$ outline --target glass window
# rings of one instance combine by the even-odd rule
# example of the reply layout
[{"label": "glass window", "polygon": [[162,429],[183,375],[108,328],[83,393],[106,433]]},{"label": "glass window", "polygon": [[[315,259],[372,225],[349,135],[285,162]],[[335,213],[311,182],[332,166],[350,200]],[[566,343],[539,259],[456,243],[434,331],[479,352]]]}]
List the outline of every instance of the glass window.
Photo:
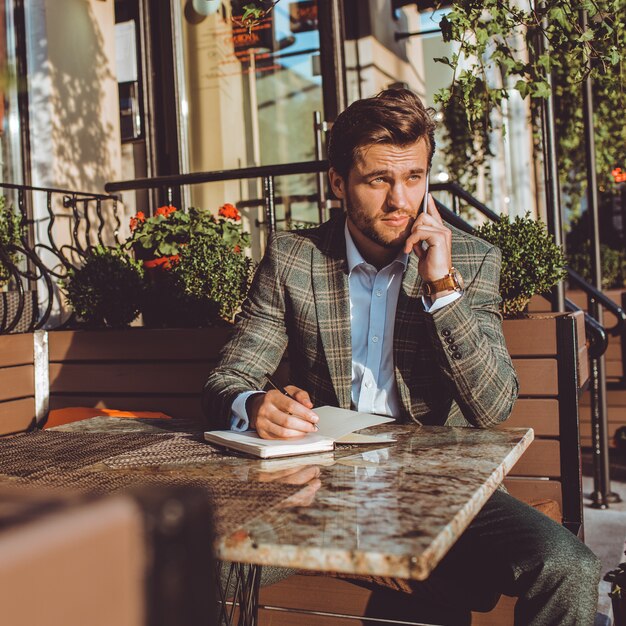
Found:
[{"label": "glass window", "polygon": [[[322,109],[322,83],[319,68],[319,34],[317,26],[317,4],[315,0],[297,1],[282,0],[250,29],[240,23],[247,0],[214,2],[210,0],[182,0],[180,26],[182,33],[182,71],[178,81],[184,170],[192,172],[207,171],[314,160],[313,111]],[[259,181],[233,182],[192,187],[188,192],[191,205],[215,210],[224,201],[235,203],[247,211],[252,222],[262,217],[258,201],[262,196]],[[297,222],[316,219],[318,207],[311,201],[316,192],[315,176],[289,176],[276,181],[280,225],[288,217]]]},{"label": "glass window", "polygon": [[17,94],[16,49],[13,15],[13,4],[12,0],[0,2],[0,146],[1,178],[2,182],[14,183],[18,184],[22,182],[21,150],[20,135],[20,124]]}]

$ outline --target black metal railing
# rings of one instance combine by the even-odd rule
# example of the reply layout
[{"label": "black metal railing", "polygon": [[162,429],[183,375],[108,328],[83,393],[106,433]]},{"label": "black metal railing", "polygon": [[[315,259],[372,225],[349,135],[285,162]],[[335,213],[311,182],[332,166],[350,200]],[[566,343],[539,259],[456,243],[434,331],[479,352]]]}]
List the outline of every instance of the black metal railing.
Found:
[{"label": "black metal railing", "polygon": [[[293,163],[251,167],[227,170],[199,172],[187,174],[164,176],[107,183],[104,189],[109,193],[116,193],[124,191],[151,190],[160,190],[164,201],[170,204],[181,187],[192,185],[239,180],[260,179],[263,187],[263,197],[255,202],[263,205],[265,210],[264,224],[270,232],[276,229],[276,208],[277,198],[275,192],[275,178],[282,176],[309,174],[318,174],[327,170],[329,165],[327,160],[317,160]],[[254,204],[255,200],[247,200],[247,205]]]},{"label": "black metal railing", "polygon": [[6,206],[12,207],[20,217],[20,240],[0,246],[0,258],[10,277],[7,291],[2,292],[0,302],[0,334],[17,331],[28,332],[47,326],[64,326],[71,318],[65,307],[59,285],[71,268],[79,266],[87,251],[95,245],[111,245],[120,243],[119,235],[121,226],[117,197],[103,194],[81,192],[73,190],[0,183],[0,192],[6,197]]}]

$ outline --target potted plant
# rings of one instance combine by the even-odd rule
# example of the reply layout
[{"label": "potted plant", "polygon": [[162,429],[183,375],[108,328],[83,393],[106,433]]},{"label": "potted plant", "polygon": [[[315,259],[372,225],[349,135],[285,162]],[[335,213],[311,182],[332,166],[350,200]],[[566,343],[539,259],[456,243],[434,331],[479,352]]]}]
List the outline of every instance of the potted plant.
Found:
[{"label": "potted plant", "polygon": [[140,263],[134,260],[121,248],[108,248],[99,246],[90,250],[81,268],[69,269],[66,279],[62,283],[69,304],[77,316],[88,328],[122,328],[127,326],[138,316],[142,299],[144,271]]},{"label": "potted plant", "polygon": [[505,318],[522,317],[529,301],[535,295],[548,293],[552,287],[565,277],[565,258],[561,249],[555,243],[542,222],[532,219],[529,214],[510,221],[506,215],[502,214],[497,222],[486,223],[476,229],[475,234],[498,247],[502,253],[502,264],[500,282],[500,292],[502,297],[501,310]]},{"label": "potted plant", "polygon": [[[514,359],[521,358],[515,365],[521,381],[520,395],[531,395],[536,392],[547,396],[551,395],[550,385],[554,378],[553,366],[566,367],[569,358],[570,365],[578,370],[577,380],[581,388],[588,377],[584,316],[582,310],[575,313],[527,313],[527,306],[533,296],[544,295],[566,275],[565,258],[562,251],[541,221],[534,220],[528,214],[510,221],[506,215],[501,215],[498,221],[484,224],[475,230],[475,234],[498,247],[502,253],[502,266],[500,277],[501,312],[504,319],[502,326],[509,352]],[[574,334],[576,356],[573,363],[562,343],[567,333]],[[532,366],[532,358],[539,358],[542,363]],[[531,386],[524,390],[524,385]]]},{"label": "potted plant", "polygon": [[170,206],[160,207],[151,218],[140,212],[130,219],[131,236],[125,245],[143,265],[145,272],[145,290],[141,308],[145,325],[156,327],[184,327],[205,326],[231,319],[246,294],[252,262],[242,252],[250,243],[249,235],[242,230],[240,212],[231,204],[224,204],[216,215],[192,207],[187,213]]},{"label": "potted plant", "polygon": [[[24,260],[24,256],[20,251],[23,245],[25,231],[20,213],[11,206],[7,206],[7,198],[0,195],[0,332],[5,332],[9,328],[14,332],[23,332],[29,330],[36,320],[37,308],[37,301],[36,292],[25,289],[18,289],[16,283],[24,273],[25,267],[21,266]],[[21,317],[16,319],[19,312]]]},{"label": "potted plant", "polygon": [[6,197],[0,195],[0,244],[4,253],[0,259],[0,289],[6,291],[10,281],[14,274],[8,265],[7,262],[14,266],[18,265],[20,258],[19,254],[13,247],[21,245],[21,239],[23,232],[20,215],[11,206],[7,206],[6,201]]}]

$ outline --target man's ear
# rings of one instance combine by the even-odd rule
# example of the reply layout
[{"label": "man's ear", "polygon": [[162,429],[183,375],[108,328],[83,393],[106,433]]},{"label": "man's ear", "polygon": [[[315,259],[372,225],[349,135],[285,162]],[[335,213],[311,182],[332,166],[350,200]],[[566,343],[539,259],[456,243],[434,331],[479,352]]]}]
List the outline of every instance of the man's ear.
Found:
[{"label": "man's ear", "polygon": [[343,178],[335,169],[331,167],[328,172],[329,179],[331,188],[333,192],[338,199],[345,199],[345,182]]}]

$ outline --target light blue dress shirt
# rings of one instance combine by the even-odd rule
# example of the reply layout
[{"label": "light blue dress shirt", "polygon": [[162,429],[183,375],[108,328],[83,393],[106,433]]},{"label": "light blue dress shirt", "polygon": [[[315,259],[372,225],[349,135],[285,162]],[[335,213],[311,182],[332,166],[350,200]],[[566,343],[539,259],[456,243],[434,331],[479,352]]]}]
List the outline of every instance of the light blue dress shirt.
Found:
[{"label": "light blue dress shirt", "polygon": [[[349,285],[352,355],[352,373],[351,396],[352,406],[360,411],[396,417],[400,415],[400,404],[395,377],[393,357],[393,340],[397,303],[403,276],[410,256],[401,251],[391,263],[380,270],[365,261],[354,243],[346,223],[345,230],[346,250],[349,275]],[[249,424],[246,408],[247,398],[260,391],[250,391],[238,395],[232,406],[231,430],[248,430]],[[461,293],[456,292],[437,299],[433,304],[429,297],[423,297],[425,311],[433,313],[460,297]]]}]

